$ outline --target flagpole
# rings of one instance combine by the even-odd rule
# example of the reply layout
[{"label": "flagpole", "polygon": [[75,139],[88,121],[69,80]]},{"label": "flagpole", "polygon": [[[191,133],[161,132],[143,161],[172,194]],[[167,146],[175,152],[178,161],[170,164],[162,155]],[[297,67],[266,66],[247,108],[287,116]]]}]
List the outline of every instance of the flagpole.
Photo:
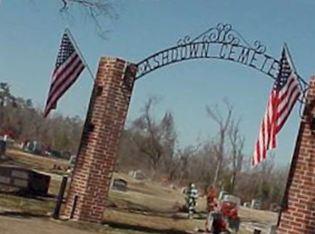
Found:
[{"label": "flagpole", "polygon": [[308,84],[303,78],[298,75],[295,65],[294,65],[292,57],[287,44],[288,43],[284,42],[284,48],[288,55],[290,61],[290,65],[291,65],[294,71],[298,77],[299,80],[302,81],[303,84],[307,86],[308,86]]},{"label": "flagpole", "polygon": [[87,69],[93,81],[95,82],[95,78],[92,71],[84,58],[81,52],[81,51],[78,46],[70,30],[68,29],[70,28],[66,28],[65,31],[68,35],[70,38],[70,39],[79,55]]},{"label": "flagpole", "polygon": [[290,61],[290,65],[291,65],[295,73],[297,73],[296,68],[293,62],[292,57],[287,44],[288,43],[284,42],[284,48],[286,51],[288,55]]}]

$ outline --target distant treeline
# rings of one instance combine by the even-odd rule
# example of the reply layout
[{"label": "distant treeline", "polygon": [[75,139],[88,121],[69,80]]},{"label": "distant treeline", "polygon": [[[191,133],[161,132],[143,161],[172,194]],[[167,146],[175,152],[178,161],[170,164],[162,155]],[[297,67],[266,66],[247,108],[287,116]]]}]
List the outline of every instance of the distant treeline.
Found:
[{"label": "distant treeline", "polygon": [[83,122],[79,117],[64,117],[61,115],[56,114],[51,117],[45,119],[43,116],[42,110],[33,106],[32,100],[14,96],[10,91],[10,86],[6,83],[0,83],[0,130],[2,135],[7,134],[19,142],[35,140],[46,146],[48,148],[60,151],[61,152],[66,152],[76,153],[81,134]]},{"label": "distant treeline", "polygon": [[[222,189],[241,197],[242,201],[249,201],[254,198],[260,199],[266,208],[273,203],[279,204],[283,194],[287,173],[287,168],[280,169],[274,167],[273,156],[254,170],[249,167],[249,158],[244,155],[243,148],[245,140],[241,134],[240,121],[234,117],[233,106],[227,102],[223,102],[220,109],[216,107],[206,107],[205,112],[209,117],[209,121],[215,122],[219,130],[209,139],[202,142],[196,142],[190,146],[180,147],[178,145],[175,123],[172,113],[166,111],[161,119],[157,119],[152,112],[157,103],[156,98],[148,98],[136,119],[132,120],[124,130],[120,143],[118,160],[116,169],[124,172],[140,169],[151,178],[173,186],[182,187],[191,182],[195,183],[202,192],[210,185],[214,184]],[[7,83],[0,83],[0,134],[8,134],[18,142],[30,140],[36,140],[50,149],[77,154],[83,124],[83,120],[78,117],[66,117],[57,114],[45,119],[41,109],[35,107],[30,99],[13,96]],[[222,112],[222,106],[226,113]]]}]

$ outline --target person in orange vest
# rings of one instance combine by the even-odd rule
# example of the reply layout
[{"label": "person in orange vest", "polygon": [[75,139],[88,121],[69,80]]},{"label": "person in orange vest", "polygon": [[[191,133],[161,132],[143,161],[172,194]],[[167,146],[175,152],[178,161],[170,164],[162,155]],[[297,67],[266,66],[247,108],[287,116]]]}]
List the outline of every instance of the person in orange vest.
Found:
[{"label": "person in orange vest", "polygon": [[220,210],[221,208],[219,202],[217,198],[218,194],[218,191],[214,185],[213,185],[208,188],[207,193],[207,209],[208,215],[207,217],[205,227],[206,225],[206,232],[217,233],[219,233],[220,230],[224,230],[226,225],[224,221],[221,216],[222,216]]},{"label": "person in orange vest", "polygon": [[218,205],[218,203],[217,199],[218,193],[216,187],[214,185],[210,186],[207,190],[207,211],[210,212],[214,210]]}]

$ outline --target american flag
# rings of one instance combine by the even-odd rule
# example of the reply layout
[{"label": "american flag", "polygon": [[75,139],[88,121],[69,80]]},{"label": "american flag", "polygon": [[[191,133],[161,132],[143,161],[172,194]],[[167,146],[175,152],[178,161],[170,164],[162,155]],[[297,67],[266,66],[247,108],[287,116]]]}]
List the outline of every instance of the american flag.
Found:
[{"label": "american flag", "polygon": [[258,139],[257,139],[252,160],[253,167],[261,162],[266,159],[267,151],[276,147],[276,137],[279,132],[282,128],[286,121],[295,103],[299,97],[301,93],[301,91],[297,76],[290,63],[288,57],[287,50],[283,49],[281,58],[279,66],[279,71],[267,103],[267,109],[262,122],[260,126]]},{"label": "american flag", "polygon": [[57,102],[59,99],[77,79],[78,77],[85,67],[83,61],[80,57],[72,43],[67,32],[67,30],[63,35],[56,62],[54,71],[53,71],[51,83],[44,113],[45,118],[53,108],[54,110],[57,106]]}]

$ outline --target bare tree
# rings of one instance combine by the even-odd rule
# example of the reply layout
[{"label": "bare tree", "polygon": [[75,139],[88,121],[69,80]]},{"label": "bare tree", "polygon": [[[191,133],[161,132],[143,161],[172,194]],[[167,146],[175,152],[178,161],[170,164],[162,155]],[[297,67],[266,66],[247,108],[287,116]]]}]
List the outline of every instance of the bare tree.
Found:
[{"label": "bare tree", "polygon": [[168,112],[165,113],[164,116],[160,122],[157,122],[152,116],[152,109],[157,100],[158,99],[150,97],[145,104],[142,111],[142,115],[133,122],[132,128],[135,133],[133,140],[139,149],[140,152],[149,157],[154,174],[159,166],[163,161],[164,165],[163,165],[166,170],[173,156],[176,139],[176,133],[174,127],[174,122],[172,114]]},{"label": "bare tree", "polygon": [[243,151],[245,139],[240,135],[239,126],[240,120],[236,121],[232,121],[228,136],[229,136],[229,140],[231,147],[231,151],[232,171],[230,191],[233,195],[235,186],[238,173],[242,170],[243,159],[244,157]]},{"label": "bare tree", "polygon": [[225,152],[225,147],[226,137],[228,133],[231,122],[233,107],[227,100],[223,100],[223,102],[227,112],[225,118],[222,114],[217,105],[213,108],[206,106],[206,110],[209,117],[217,124],[219,129],[218,128],[219,137],[218,144],[216,147],[216,154],[217,162],[214,180],[213,183],[217,185],[221,172],[222,169]]},{"label": "bare tree", "polygon": [[192,164],[191,159],[196,153],[199,149],[200,148],[200,144],[199,144],[195,146],[192,145],[188,146],[187,146],[183,149],[179,149],[177,152],[177,160],[178,158],[176,165],[174,165],[178,173],[178,178],[181,184],[185,179],[191,178],[191,174],[196,172],[190,170],[193,168],[190,166],[191,162]]},{"label": "bare tree", "polygon": [[260,176],[259,193],[262,200],[267,199],[269,196],[270,190],[270,186],[266,186],[272,177],[272,175],[274,171],[274,162],[275,154],[273,153],[271,153],[268,159],[263,161],[257,169],[260,171]]},{"label": "bare tree", "polygon": [[16,106],[16,97],[13,96],[10,91],[10,86],[8,84],[4,82],[0,82],[0,107],[4,107],[10,105]]},{"label": "bare tree", "polygon": [[[101,38],[105,39],[108,32],[108,30],[105,30],[104,24],[105,20],[109,19],[113,19],[117,18],[116,8],[114,6],[114,0],[54,0],[60,3],[60,11],[63,15],[72,18],[70,19],[78,18],[73,16],[72,12],[79,12],[83,13],[82,17],[84,17],[94,25],[97,33]],[[28,0],[32,3],[41,2],[40,0]]]},{"label": "bare tree", "polygon": [[103,28],[102,22],[103,20],[108,18],[112,19],[117,17],[117,15],[112,3],[108,0],[57,0],[62,2],[62,6],[60,10],[63,13],[69,13],[71,9],[76,7],[80,8],[83,12],[92,22],[95,26],[98,35],[104,39],[106,38],[106,35],[108,31]]}]

